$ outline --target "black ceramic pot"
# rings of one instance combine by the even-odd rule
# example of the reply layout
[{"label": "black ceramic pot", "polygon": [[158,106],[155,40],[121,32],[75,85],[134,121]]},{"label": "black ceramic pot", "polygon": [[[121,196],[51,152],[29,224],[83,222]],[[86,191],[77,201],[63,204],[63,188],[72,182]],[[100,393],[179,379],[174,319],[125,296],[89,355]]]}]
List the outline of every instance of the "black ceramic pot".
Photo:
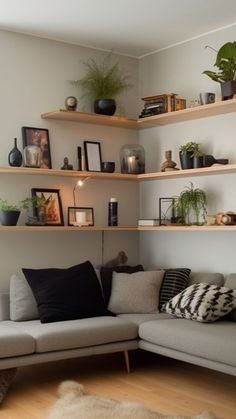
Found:
[{"label": "black ceramic pot", "polygon": [[221,82],[221,86],[222,100],[225,100],[232,99],[234,94],[236,94],[236,80],[234,81],[229,81],[222,83]]},{"label": "black ceramic pot", "polygon": [[199,168],[204,167],[204,161],[203,156],[193,156],[193,168]]},{"label": "black ceramic pot", "polygon": [[193,164],[192,151],[182,151],[179,153],[181,168],[184,169],[191,169],[193,168]]},{"label": "black ceramic pot", "polygon": [[112,116],[115,113],[116,109],[116,103],[114,99],[96,99],[94,103],[94,111],[96,114],[100,114]]},{"label": "black ceramic pot", "polygon": [[1,209],[0,214],[0,221],[2,225],[7,226],[15,226],[17,223],[20,215],[20,211],[15,210],[9,211],[2,211]]}]

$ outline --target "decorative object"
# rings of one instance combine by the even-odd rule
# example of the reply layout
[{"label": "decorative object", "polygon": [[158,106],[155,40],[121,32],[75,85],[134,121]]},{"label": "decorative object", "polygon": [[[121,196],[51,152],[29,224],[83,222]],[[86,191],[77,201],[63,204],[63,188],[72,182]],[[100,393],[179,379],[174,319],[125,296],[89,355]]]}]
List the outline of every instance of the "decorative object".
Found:
[{"label": "decorative object", "polygon": [[198,168],[204,167],[204,153],[203,153],[199,150],[195,150],[192,155],[193,169]]},{"label": "decorative object", "polygon": [[217,419],[214,415],[208,412],[204,412],[191,418],[189,417],[177,415],[164,415],[156,411],[152,411],[142,404],[136,401],[131,401],[127,400],[121,401],[101,397],[97,395],[89,395],[82,385],[74,381],[63,381],[58,388],[58,394],[59,398],[53,406],[49,415],[49,419],[63,419],[67,418],[74,419],[93,419],[97,418],[110,419],[125,419],[129,418],[146,419]]},{"label": "decorative object", "polygon": [[110,200],[108,204],[108,226],[118,226],[118,203],[116,198],[110,198]]},{"label": "decorative object", "polygon": [[138,174],[145,173],[145,153],[144,149],[141,145],[137,144],[127,144],[122,147],[120,152],[121,172],[121,173],[132,174]]},{"label": "decorative object", "polygon": [[65,100],[65,106],[67,110],[71,111],[75,111],[77,107],[77,102],[78,104],[76,97],[72,96],[68,96]]},{"label": "decorative object", "polygon": [[102,170],[101,146],[99,142],[88,141],[84,141],[85,156],[86,164],[87,171],[92,171],[101,172]]},{"label": "decorative object", "polygon": [[214,164],[221,164],[225,165],[229,163],[229,160],[227,159],[217,159],[213,157],[215,156],[209,155],[204,155],[203,158],[203,166],[205,167],[209,167],[213,165]]},{"label": "decorative object", "polygon": [[82,169],[82,147],[78,146],[77,149],[78,166],[78,171],[81,171]]},{"label": "decorative object", "polygon": [[215,94],[213,93],[203,92],[205,93],[200,93],[200,103],[201,105],[210,104],[215,102]]},{"label": "decorative object", "polygon": [[166,161],[162,164],[161,169],[162,172],[169,171],[179,170],[176,166],[177,164],[173,161],[172,160],[172,151],[170,150],[166,151],[165,152]]},{"label": "decorative object", "polygon": [[0,219],[1,225],[10,226],[15,226],[17,223],[20,215],[21,209],[21,204],[17,205],[8,203],[8,201],[1,198],[0,199]]},{"label": "decorative object", "polygon": [[129,80],[129,75],[123,75],[120,69],[118,61],[114,63],[111,62],[111,53],[109,53],[101,63],[97,63],[95,59],[89,58],[84,64],[87,71],[84,77],[79,80],[71,81],[76,87],[81,87],[84,92],[82,98],[86,97],[90,100],[94,100],[94,112],[97,113],[107,115],[113,115],[116,110],[116,105],[115,98],[126,89],[132,86]]},{"label": "decorative object", "polygon": [[159,226],[164,225],[177,224],[179,220],[179,218],[177,215],[175,197],[167,198],[159,198]]},{"label": "decorative object", "polygon": [[226,100],[234,98],[233,97],[236,93],[236,42],[235,41],[231,42],[227,42],[217,51],[213,48],[209,46],[204,47],[209,48],[217,53],[215,65],[213,66],[218,67],[218,72],[208,71],[210,70],[206,70],[202,73],[210,77],[212,80],[220,83],[221,87],[222,100]]},{"label": "decorative object", "polygon": [[94,212],[93,208],[85,207],[68,207],[68,225],[71,226],[86,227],[90,226],[94,226]]},{"label": "decorative object", "polygon": [[34,188],[30,191],[32,191],[32,197],[38,198],[40,203],[36,204],[33,204],[34,208],[34,216],[45,225],[51,226],[55,226],[64,225],[60,193],[59,189],[48,189]]},{"label": "decorative object", "polygon": [[187,169],[192,169],[193,167],[193,159],[192,157],[194,152],[200,151],[199,150],[199,144],[194,141],[189,141],[185,144],[180,146],[179,149],[179,156],[181,168],[184,170]]},{"label": "decorative object", "polygon": [[29,167],[42,168],[51,169],[51,157],[50,152],[49,133],[48,129],[27,127],[22,127],[22,136],[24,151],[24,166]]},{"label": "decorative object", "polygon": [[199,99],[192,99],[191,101],[190,99],[189,107],[192,108],[200,106],[200,104],[201,104]]},{"label": "decorative object", "polygon": [[22,165],[23,157],[22,159],[22,154],[18,148],[17,147],[17,138],[14,138],[14,146],[13,148],[10,152],[8,156],[8,162],[10,166],[16,167],[20,167]]},{"label": "decorative object", "polygon": [[62,165],[61,170],[73,170],[73,165],[71,164],[69,164],[69,160],[68,157],[65,157],[63,163],[63,167]]},{"label": "decorative object", "polygon": [[214,216],[215,220],[215,223],[213,224],[220,225],[235,225],[236,223],[236,215],[235,213],[231,211],[226,211],[228,212],[219,212]]},{"label": "decorative object", "polygon": [[163,306],[161,310],[180,318],[184,318],[201,322],[213,322],[226,315],[236,307],[236,290],[231,289],[223,286],[212,285],[205,283],[198,283],[190,286],[174,297]]},{"label": "decorative object", "polygon": [[113,173],[115,170],[115,162],[112,162],[108,161],[106,162],[102,162],[102,172]]},{"label": "decorative object", "polygon": [[177,95],[177,94],[172,93],[170,94],[166,94],[150,96],[142,98],[144,102],[144,107],[140,115],[139,114],[139,118],[142,118],[160,114],[179,110],[187,108],[186,107],[186,100]]},{"label": "decorative object", "polygon": [[185,188],[181,193],[179,197],[175,198],[174,203],[175,211],[177,215],[178,219],[181,224],[192,225],[204,225],[206,222],[206,196],[205,192],[201,189],[195,188],[192,182],[190,182],[190,186]]}]

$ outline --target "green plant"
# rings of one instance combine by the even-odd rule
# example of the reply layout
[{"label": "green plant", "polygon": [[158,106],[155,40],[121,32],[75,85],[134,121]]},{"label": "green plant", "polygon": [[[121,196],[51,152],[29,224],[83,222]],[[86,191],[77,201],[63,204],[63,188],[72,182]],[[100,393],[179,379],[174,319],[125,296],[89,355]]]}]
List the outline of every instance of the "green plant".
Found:
[{"label": "green plant", "polygon": [[111,54],[108,54],[104,59],[102,63],[97,63],[94,59],[90,58],[83,64],[87,70],[87,72],[85,76],[79,80],[75,80],[71,81],[72,84],[83,89],[84,93],[81,98],[86,97],[93,100],[100,99],[113,99],[120,93],[126,89],[132,86],[129,80],[129,75],[123,75],[119,67],[119,62],[111,63]]},{"label": "green plant", "polygon": [[216,52],[217,52],[216,61],[214,65],[216,67],[220,70],[217,72],[206,70],[202,72],[211,78],[214,81],[221,83],[228,81],[234,81],[236,78],[236,41],[233,42],[228,42],[225,44],[217,51],[211,47],[207,46],[205,48],[210,48]]},{"label": "green plant", "polygon": [[179,151],[182,152],[191,152],[193,153],[199,151],[199,144],[195,142],[191,141],[187,142],[185,145],[181,145],[179,148]]},{"label": "green plant", "polygon": [[0,210],[3,211],[20,211],[20,205],[11,204],[6,200],[2,200],[4,199],[0,198]]},{"label": "green plant", "polygon": [[[186,186],[185,188],[178,197],[174,199],[174,204],[179,221],[183,224],[193,224],[200,225],[205,224],[206,220],[206,203],[207,201],[205,192],[201,189],[195,188],[192,182],[190,182],[190,186]],[[191,215],[194,218],[191,222]],[[202,220],[200,222],[200,215]]]},{"label": "green plant", "polygon": [[191,156],[192,157],[203,157],[205,154],[201,151],[198,149],[194,150],[194,151]]}]

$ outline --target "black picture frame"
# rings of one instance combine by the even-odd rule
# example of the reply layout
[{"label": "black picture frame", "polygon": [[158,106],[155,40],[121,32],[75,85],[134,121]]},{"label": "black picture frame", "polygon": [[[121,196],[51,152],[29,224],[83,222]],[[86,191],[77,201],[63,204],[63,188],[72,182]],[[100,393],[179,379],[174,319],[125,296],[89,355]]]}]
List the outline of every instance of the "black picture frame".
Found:
[{"label": "black picture frame", "polygon": [[[42,154],[40,168],[45,169],[51,169],[52,168],[51,159],[50,144],[49,137],[49,130],[44,128],[39,128],[22,126],[22,136],[23,148],[24,148],[31,145],[38,144],[41,150]],[[34,167],[36,166],[31,166],[25,162],[25,166],[30,167]]]},{"label": "black picture frame", "polygon": [[[94,212],[93,208],[89,207],[68,207],[68,226],[83,227],[87,227],[94,226]],[[78,214],[81,214],[79,218]]]},{"label": "black picture frame", "polygon": [[100,142],[90,141],[84,141],[84,147],[85,155],[86,167],[87,171],[94,172],[101,172],[102,170],[102,166],[101,147]]},{"label": "black picture frame", "polygon": [[175,203],[175,197],[165,197],[163,198],[159,198],[159,226],[164,225],[164,226],[168,225],[179,224],[179,218],[177,217]]},{"label": "black picture frame", "polygon": [[46,206],[42,205],[37,205],[36,202],[33,202],[33,213],[35,217],[40,218],[43,212],[44,218],[43,224],[50,226],[63,226],[64,224],[63,216],[62,205],[60,194],[60,189],[32,188],[31,190],[32,196],[35,200],[35,197],[45,200]]}]

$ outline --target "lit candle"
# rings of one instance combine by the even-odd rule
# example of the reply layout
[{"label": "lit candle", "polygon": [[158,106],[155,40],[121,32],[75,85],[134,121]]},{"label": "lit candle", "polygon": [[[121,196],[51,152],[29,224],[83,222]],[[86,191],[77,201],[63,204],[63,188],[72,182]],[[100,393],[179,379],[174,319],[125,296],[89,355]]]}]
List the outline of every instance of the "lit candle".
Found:
[{"label": "lit candle", "polygon": [[136,157],[134,156],[128,156],[127,161],[128,173],[136,173],[137,171],[137,166]]},{"label": "lit candle", "polygon": [[86,212],[81,212],[77,211],[76,214],[76,223],[80,225],[81,225],[85,224],[86,220]]}]

